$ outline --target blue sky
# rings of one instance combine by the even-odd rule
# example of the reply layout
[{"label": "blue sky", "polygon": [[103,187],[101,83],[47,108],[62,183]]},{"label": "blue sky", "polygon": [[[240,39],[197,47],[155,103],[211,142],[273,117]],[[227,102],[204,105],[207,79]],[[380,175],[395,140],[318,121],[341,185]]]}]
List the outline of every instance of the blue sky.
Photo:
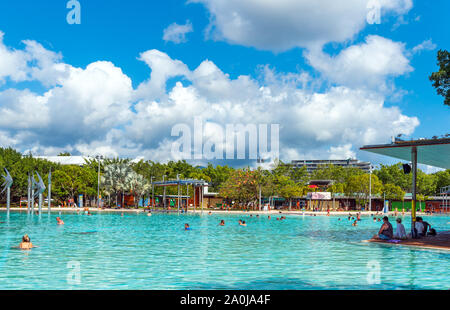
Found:
[{"label": "blue sky", "polygon": [[[39,154],[54,154],[64,150],[77,154],[103,153],[112,156],[144,157],[148,159],[165,160],[170,159],[171,128],[178,123],[192,124],[194,113],[188,114],[182,109],[202,111],[205,120],[222,127],[227,123],[280,123],[280,157],[285,160],[308,158],[345,158],[349,156],[381,162],[391,162],[357,151],[361,144],[389,142],[391,134],[400,133],[416,138],[449,133],[450,112],[429,82],[428,75],[436,69],[436,51],[450,46],[448,13],[450,9],[449,1],[378,0],[381,7],[381,24],[366,24],[365,19],[366,0],[361,8],[354,0],[345,1],[338,7],[327,0],[312,5],[303,0],[258,1],[254,0],[143,1],[139,0],[121,1],[81,0],[81,25],[68,25],[66,0],[24,1],[0,2],[0,30],[3,34],[4,55],[0,62],[0,110],[4,116],[0,116],[0,144]],[[183,42],[163,39],[164,30],[173,24],[193,26]],[[41,110],[41,121],[24,121],[24,111]],[[158,89],[150,75],[154,71],[163,72],[163,90]],[[22,71],[16,72],[1,62],[12,64],[12,59],[24,63]],[[27,50],[22,40],[32,40],[44,48]],[[100,64],[93,69],[104,72],[103,82],[86,67],[91,64]],[[64,64],[60,78],[55,78],[54,64]],[[353,119],[345,116],[347,105],[354,112]],[[324,113],[330,108],[333,112],[321,118],[315,107]],[[145,51],[152,51],[145,62],[139,58]],[[82,76],[72,81],[70,71]],[[261,88],[270,90],[269,100]],[[239,76],[249,77],[250,82],[244,81]],[[164,72],[172,68],[180,72]],[[78,120],[61,122],[72,117]],[[154,60],[164,58],[163,64]],[[312,16],[311,22],[302,22]]]}]

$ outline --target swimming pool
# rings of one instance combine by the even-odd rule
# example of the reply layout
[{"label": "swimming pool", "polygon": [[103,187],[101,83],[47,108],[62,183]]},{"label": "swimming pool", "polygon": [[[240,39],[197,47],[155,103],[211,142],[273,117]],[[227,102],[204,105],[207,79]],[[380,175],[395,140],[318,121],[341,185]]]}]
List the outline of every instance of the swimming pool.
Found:
[{"label": "swimming pool", "polygon": [[[73,213],[63,213],[64,226],[55,225],[58,213],[35,215],[23,213],[11,213],[8,219],[5,213],[0,214],[0,289],[450,289],[450,276],[448,272],[450,253],[442,251],[417,249],[388,245],[362,243],[378,231],[381,223],[374,223],[370,217],[364,217],[357,227],[352,227],[347,217],[337,217],[289,216],[283,221],[277,221],[275,215],[270,221],[267,216],[231,215],[195,215],[155,214],[149,217],[144,214],[95,214],[91,216]],[[433,216],[425,218],[439,231],[450,229],[450,216]],[[40,246],[30,251],[14,249],[23,234],[28,234],[35,245]],[[241,218],[249,225],[243,228],[236,223]],[[184,232],[184,223],[189,223],[193,230]],[[405,216],[404,223],[407,230],[410,224],[409,218]],[[226,226],[218,226],[220,219],[225,219]]]}]

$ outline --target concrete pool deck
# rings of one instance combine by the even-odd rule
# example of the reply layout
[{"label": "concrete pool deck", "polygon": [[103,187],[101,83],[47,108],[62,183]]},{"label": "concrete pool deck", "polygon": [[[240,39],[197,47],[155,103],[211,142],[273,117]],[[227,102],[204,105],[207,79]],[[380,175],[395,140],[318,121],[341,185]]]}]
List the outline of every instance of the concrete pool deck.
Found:
[{"label": "concrete pool deck", "polygon": [[372,239],[365,241],[372,243],[379,243],[392,245],[399,246],[405,246],[416,247],[426,249],[434,249],[445,250],[450,251],[450,231],[445,231],[441,232],[438,232],[436,236],[430,236],[422,237],[419,239],[412,239],[402,240],[397,243],[392,243],[385,240]]}]

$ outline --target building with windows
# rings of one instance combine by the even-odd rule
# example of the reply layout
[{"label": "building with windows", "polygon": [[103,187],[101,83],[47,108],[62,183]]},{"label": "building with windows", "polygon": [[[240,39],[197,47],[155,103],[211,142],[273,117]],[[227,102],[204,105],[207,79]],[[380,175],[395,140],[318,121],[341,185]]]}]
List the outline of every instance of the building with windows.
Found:
[{"label": "building with windows", "polygon": [[326,165],[330,165],[331,164],[336,166],[347,167],[352,167],[361,169],[366,172],[369,172],[371,164],[370,162],[362,162],[356,159],[336,160],[329,159],[331,160],[292,160],[291,165],[295,168],[299,168],[306,167],[308,173],[312,173],[317,169]]}]

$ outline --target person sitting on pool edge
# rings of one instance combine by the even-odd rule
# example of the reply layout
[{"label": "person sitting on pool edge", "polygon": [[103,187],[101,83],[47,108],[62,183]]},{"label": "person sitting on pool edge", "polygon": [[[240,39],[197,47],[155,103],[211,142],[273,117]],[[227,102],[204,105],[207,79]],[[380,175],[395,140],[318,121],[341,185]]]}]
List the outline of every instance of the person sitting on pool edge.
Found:
[{"label": "person sitting on pool edge", "polygon": [[406,231],[405,230],[404,225],[400,222],[402,222],[401,218],[397,218],[396,223],[397,221],[396,231],[394,235],[395,238],[398,239],[407,239]]},{"label": "person sitting on pool edge", "polygon": [[383,223],[377,235],[373,236],[373,239],[389,240],[393,238],[393,228],[387,216],[383,217]]},{"label": "person sitting on pool edge", "polygon": [[416,221],[421,223],[423,227],[423,229],[421,235],[422,236],[426,236],[428,231],[431,226],[428,222],[425,221],[424,222],[422,217],[418,217],[417,216]]},{"label": "person sitting on pool edge", "polygon": [[187,230],[191,230],[191,229],[188,223],[187,224],[186,222],[185,227],[186,232]]},{"label": "person sitting on pool edge", "polygon": [[64,221],[59,217],[57,217],[56,220],[57,220],[57,224],[60,225],[64,225]]},{"label": "person sitting on pool edge", "polygon": [[27,250],[32,248],[35,247],[32,243],[28,235],[24,235],[22,239],[22,241],[19,246],[20,249],[24,249]]}]

